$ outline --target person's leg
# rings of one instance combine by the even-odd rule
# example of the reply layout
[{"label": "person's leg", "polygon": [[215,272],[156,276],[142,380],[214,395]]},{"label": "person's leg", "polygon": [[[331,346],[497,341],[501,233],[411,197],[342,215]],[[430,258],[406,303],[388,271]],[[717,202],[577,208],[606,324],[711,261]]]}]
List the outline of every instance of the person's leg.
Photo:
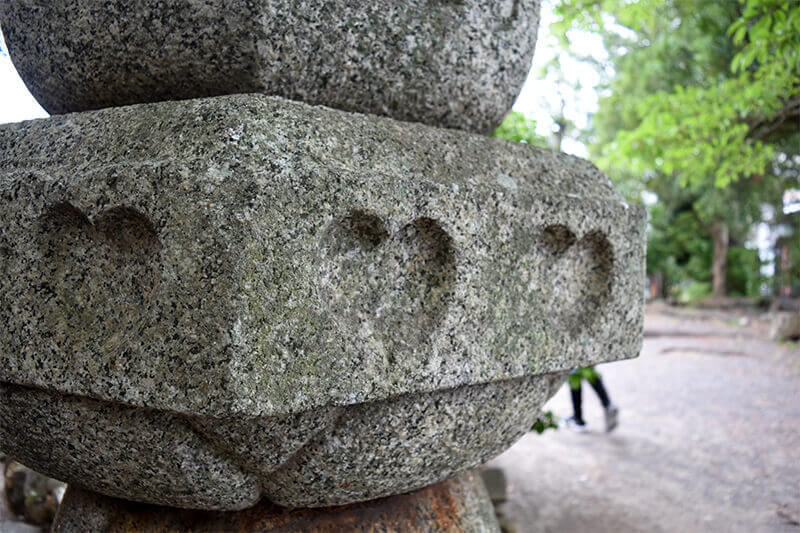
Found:
[{"label": "person's leg", "polygon": [[610,432],[614,430],[618,423],[618,408],[612,404],[603,383],[601,376],[592,366],[584,370],[584,376],[593,388],[601,402],[604,409],[605,415],[606,431]]},{"label": "person's leg", "polygon": [[582,415],[582,399],[581,380],[581,376],[579,372],[575,372],[569,375],[568,381],[570,389],[574,415],[573,415],[572,420],[579,426],[585,425]]},{"label": "person's leg", "polygon": [[585,377],[586,379],[594,390],[600,400],[603,407],[608,408],[611,404],[610,399],[604,386],[601,376],[593,367],[586,368]]}]

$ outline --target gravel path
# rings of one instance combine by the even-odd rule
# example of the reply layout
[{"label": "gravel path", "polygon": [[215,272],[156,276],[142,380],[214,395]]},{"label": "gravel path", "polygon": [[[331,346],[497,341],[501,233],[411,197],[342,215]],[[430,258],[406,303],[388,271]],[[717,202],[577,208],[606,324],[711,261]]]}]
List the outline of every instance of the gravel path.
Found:
[{"label": "gravel path", "polygon": [[[621,407],[621,425],[613,434],[602,433],[602,412],[591,388],[584,387],[584,412],[591,431],[581,435],[562,429],[539,436],[530,433],[490,465],[504,469],[509,481],[509,501],[500,508],[518,532],[650,531],[800,532],[800,348],[763,341],[763,324],[750,322],[746,327],[734,316],[725,321],[695,313],[665,315],[652,308],[648,313],[645,346],[639,359],[599,366],[613,401]],[[565,386],[547,406],[562,418],[572,414],[568,391]]]}]

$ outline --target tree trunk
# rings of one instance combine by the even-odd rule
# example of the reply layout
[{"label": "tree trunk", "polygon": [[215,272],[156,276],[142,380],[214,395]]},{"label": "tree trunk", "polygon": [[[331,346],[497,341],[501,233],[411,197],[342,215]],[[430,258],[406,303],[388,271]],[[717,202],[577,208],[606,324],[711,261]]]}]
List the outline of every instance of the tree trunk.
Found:
[{"label": "tree trunk", "polygon": [[712,273],[712,286],[713,294],[714,298],[725,297],[727,294],[726,280],[727,276],[727,256],[729,245],[729,231],[727,226],[722,222],[714,222],[710,232],[713,244]]},{"label": "tree trunk", "polygon": [[554,120],[554,122],[558,129],[554,133],[554,145],[553,149],[557,152],[560,152],[564,136],[565,136],[567,128],[567,122],[565,117],[561,116]]}]

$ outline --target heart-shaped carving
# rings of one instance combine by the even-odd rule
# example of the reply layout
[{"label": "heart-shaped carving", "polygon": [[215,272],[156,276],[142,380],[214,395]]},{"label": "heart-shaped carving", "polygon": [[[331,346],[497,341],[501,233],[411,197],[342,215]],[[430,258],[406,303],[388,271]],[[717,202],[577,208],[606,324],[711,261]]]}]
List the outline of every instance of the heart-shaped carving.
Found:
[{"label": "heart-shaped carving", "polygon": [[385,348],[388,361],[392,362],[398,352],[412,351],[423,344],[442,321],[451,300],[456,276],[455,249],[451,238],[438,222],[430,218],[418,218],[390,236],[380,217],[363,211],[354,211],[332,224],[322,240],[326,258],[320,278],[322,290],[339,321],[359,336],[372,340],[379,339]]},{"label": "heart-shaped carving", "polygon": [[551,324],[561,327],[574,334],[590,326],[609,301],[611,294],[614,258],[612,247],[606,236],[597,230],[585,234],[580,240],[568,227],[561,225],[546,226],[536,240],[540,251],[534,279],[545,316]]},{"label": "heart-shaped carving", "polygon": [[41,273],[45,320],[46,325],[58,344],[89,350],[94,353],[115,353],[130,339],[139,335],[145,324],[159,280],[155,266],[161,245],[157,235],[147,218],[134,209],[127,207],[115,207],[104,212],[92,222],[78,209],[67,202],[50,207],[39,220]]}]

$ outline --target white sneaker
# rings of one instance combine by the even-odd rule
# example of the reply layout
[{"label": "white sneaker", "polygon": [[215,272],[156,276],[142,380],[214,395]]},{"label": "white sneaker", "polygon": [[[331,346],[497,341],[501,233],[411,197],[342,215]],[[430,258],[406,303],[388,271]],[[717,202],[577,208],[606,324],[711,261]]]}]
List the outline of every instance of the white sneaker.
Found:
[{"label": "white sneaker", "polygon": [[618,419],[619,409],[612,404],[605,408],[605,416],[606,432],[611,432],[617,427],[618,423]]},{"label": "white sneaker", "polygon": [[565,420],[565,424],[567,428],[577,433],[582,433],[586,432],[586,423],[581,420],[577,420],[573,415]]}]

